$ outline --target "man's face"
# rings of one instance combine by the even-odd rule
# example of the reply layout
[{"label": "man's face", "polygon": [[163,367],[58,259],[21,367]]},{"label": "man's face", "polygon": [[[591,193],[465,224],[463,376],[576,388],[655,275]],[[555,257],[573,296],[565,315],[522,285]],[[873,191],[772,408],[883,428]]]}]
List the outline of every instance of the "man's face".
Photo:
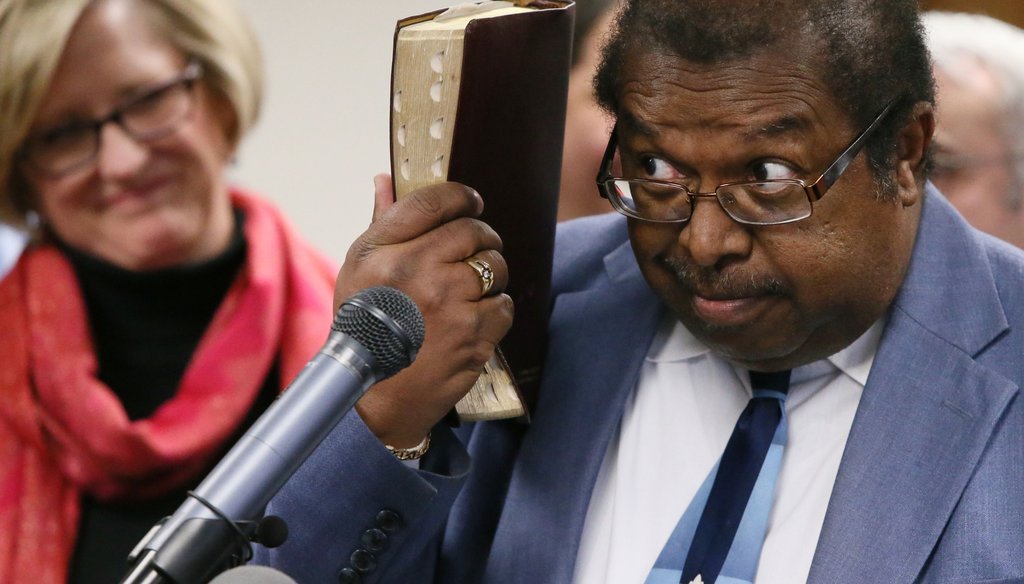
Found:
[{"label": "man's face", "polygon": [[[911,176],[882,200],[862,152],[822,199],[814,203],[812,217],[790,225],[746,226],[731,220],[713,198],[699,198],[689,222],[682,226],[629,221],[633,249],[646,280],[691,332],[718,353],[752,369],[784,369],[826,357],[851,343],[885,312],[900,285],[908,263],[920,213],[919,192]],[[783,178],[814,180],[859,133],[836,104],[814,70],[778,53],[763,54],[744,61],[701,67],[672,56],[634,53],[625,63],[618,116],[623,173],[626,177],[666,180],[685,184],[694,191],[707,192],[726,182]]]},{"label": "man's face", "polygon": [[1010,201],[1021,193],[1013,192],[1019,188],[1014,179],[1012,157],[1005,141],[999,81],[979,63],[972,63],[965,59],[957,69],[959,75],[955,78],[938,67],[935,72],[937,87],[937,124],[935,142],[935,170],[930,178],[973,226],[1024,248],[1024,205],[1013,206]]}]

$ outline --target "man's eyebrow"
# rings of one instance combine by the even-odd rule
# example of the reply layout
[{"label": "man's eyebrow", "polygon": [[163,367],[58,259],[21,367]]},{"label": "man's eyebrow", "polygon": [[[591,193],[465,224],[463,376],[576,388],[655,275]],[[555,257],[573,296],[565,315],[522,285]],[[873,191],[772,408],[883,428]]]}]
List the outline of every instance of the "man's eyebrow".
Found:
[{"label": "man's eyebrow", "polygon": [[809,125],[807,119],[793,115],[788,115],[781,118],[774,120],[762,125],[747,129],[743,134],[745,139],[774,138],[784,134],[805,130]]}]

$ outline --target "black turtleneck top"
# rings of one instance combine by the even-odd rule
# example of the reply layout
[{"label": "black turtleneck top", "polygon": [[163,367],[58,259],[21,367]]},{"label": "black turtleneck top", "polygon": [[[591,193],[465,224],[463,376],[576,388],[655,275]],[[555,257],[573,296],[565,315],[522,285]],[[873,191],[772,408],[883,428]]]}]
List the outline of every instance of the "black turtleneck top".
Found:
[{"label": "black turtleneck top", "polygon": [[[190,359],[213,316],[245,261],[247,246],[241,230],[243,216],[236,212],[236,228],[229,246],[221,255],[202,263],[144,272],[126,270],[66,246],[61,246],[76,274],[83,294],[99,366],[98,376],[120,399],[129,417],[134,420],[148,417],[161,405],[173,397]],[[153,525],[173,512],[185,499],[187,490],[194,488],[205,475],[205,471],[194,482],[154,500],[129,503],[105,503],[82,495],[78,535],[68,581],[72,584],[119,582],[126,573],[126,556]],[[265,379],[256,402],[234,436],[224,447],[225,452],[272,402],[278,392],[278,366],[276,360]]]}]

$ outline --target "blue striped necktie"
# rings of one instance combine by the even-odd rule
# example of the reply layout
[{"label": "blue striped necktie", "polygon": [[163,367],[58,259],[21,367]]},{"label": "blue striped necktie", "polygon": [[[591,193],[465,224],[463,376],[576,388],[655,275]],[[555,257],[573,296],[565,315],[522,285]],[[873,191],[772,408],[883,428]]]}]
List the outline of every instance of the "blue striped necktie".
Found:
[{"label": "blue striped necktie", "polygon": [[[752,583],[763,544],[787,431],[784,403],[789,386],[790,370],[772,373],[750,372],[753,396],[741,414],[721,458],[709,475],[680,520],[647,579],[646,584],[659,584],[673,582],[691,583],[699,576],[704,584],[725,584]],[[685,558],[681,572],[678,566],[684,552]]]}]

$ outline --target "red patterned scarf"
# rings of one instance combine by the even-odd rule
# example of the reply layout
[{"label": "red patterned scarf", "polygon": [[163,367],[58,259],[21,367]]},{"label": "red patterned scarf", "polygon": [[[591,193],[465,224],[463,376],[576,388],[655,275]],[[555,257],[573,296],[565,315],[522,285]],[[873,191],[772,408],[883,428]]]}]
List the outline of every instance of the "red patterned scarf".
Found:
[{"label": "red patterned scarf", "polygon": [[128,500],[154,497],[196,479],[243,420],[275,359],[279,358],[283,385],[293,378],[322,345],[330,326],[335,267],[298,239],[274,207],[242,192],[233,192],[233,204],[245,214],[246,262],[215,314],[181,380],[175,396],[146,419],[130,421],[115,394],[96,378],[97,364],[82,297],[72,267],[54,246],[38,246],[27,251],[0,287],[0,582],[31,581],[35,584],[63,584],[75,544],[81,494],[85,492],[100,500]]}]

